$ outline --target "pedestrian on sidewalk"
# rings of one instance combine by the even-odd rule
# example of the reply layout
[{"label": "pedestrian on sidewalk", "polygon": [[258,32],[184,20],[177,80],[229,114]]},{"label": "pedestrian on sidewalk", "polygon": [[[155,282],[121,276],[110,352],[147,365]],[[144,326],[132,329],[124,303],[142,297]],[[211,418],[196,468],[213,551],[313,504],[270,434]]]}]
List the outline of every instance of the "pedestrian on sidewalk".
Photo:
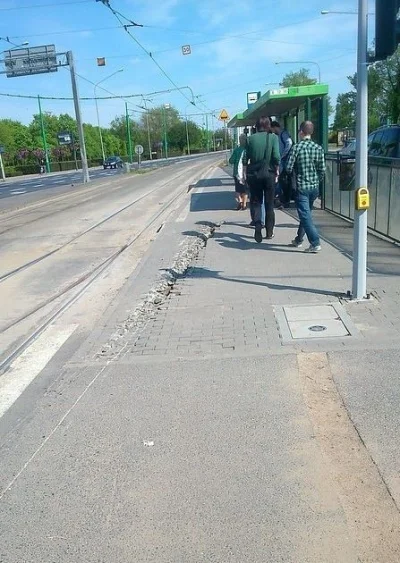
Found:
[{"label": "pedestrian on sidewalk", "polygon": [[256,125],[257,133],[253,134],[248,140],[247,148],[244,154],[244,159],[245,173],[250,190],[250,203],[252,215],[255,225],[255,230],[254,237],[257,243],[262,243],[262,217],[261,208],[264,199],[265,215],[266,239],[272,239],[274,235],[275,217],[274,207],[275,185],[278,177],[280,157],[278,137],[271,131],[270,127],[271,123],[269,117],[260,117],[257,121]]},{"label": "pedestrian on sidewalk", "polygon": [[325,172],[325,163],[324,152],[321,146],[312,141],[311,137],[314,131],[314,124],[310,121],[305,121],[300,125],[299,134],[300,141],[294,146],[290,154],[286,167],[286,172],[290,174],[294,173],[296,178],[296,197],[295,201],[300,222],[296,238],[292,241],[291,246],[298,248],[302,246],[303,240],[306,234],[310,245],[306,252],[316,253],[321,250],[319,234],[314,224],[312,216],[313,205],[315,201],[319,196],[319,187]]},{"label": "pedestrian on sidewalk", "polygon": [[247,143],[247,138],[245,134],[241,134],[239,138],[239,146],[235,148],[228,162],[233,165],[233,175],[234,179],[237,204],[237,210],[245,210],[247,207],[247,201],[248,197],[247,193],[246,180],[244,176],[243,156]]},{"label": "pedestrian on sidewalk", "polygon": [[277,121],[272,121],[271,126],[271,130],[278,136],[281,161],[279,170],[280,174],[279,180],[276,187],[277,208],[283,208],[282,207],[288,208],[290,204],[292,194],[291,191],[291,183],[287,181],[287,175],[283,173],[285,169],[293,142],[289,133],[286,129],[282,129],[280,123]]}]

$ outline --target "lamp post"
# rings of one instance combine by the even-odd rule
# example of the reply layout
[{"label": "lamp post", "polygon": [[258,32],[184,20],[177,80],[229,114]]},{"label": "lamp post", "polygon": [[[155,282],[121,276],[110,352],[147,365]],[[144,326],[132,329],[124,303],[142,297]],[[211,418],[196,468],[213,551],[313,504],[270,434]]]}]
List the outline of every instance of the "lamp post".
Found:
[{"label": "lamp post", "polygon": [[189,134],[188,127],[188,121],[187,108],[193,103],[191,103],[187,105],[185,109],[185,117],[186,131],[187,149],[187,154],[190,155],[190,150]]},{"label": "lamp post", "polygon": [[98,104],[96,96],[96,90],[99,85],[125,69],[121,68],[110,75],[104,78],[98,82],[94,85],[94,94],[96,110],[97,119],[100,141],[103,161],[104,163],[105,158],[105,154],[103,141],[100,122],[99,111]]},{"label": "lamp post", "polygon": [[279,61],[275,62],[275,65],[286,64],[312,64],[318,67],[318,83],[321,83],[321,71],[319,63],[318,63],[314,61],[308,61],[304,60],[306,61]]},{"label": "lamp post", "polygon": [[15,48],[19,48],[28,46],[29,44],[30,43],[26,41],[20,44],[16,44],[13,42],[7,37],[0,37],[0,41],[3,41],[11,45]]},{"label": "lamp post", "polygon": [[164,155],[167,160],[168,158],[168,145],[167,128],[166,115],[166,111],[164,110],[170,109],[170,104],[164,104],[162,107],[163,126],[164,132]]},{"label": "lamp post", "polygon": [[151,141],[150,130],[149,119],[148,110],[146,102],[152,102],[152,100],[147,99],[142,96],[144,106],[145,107],[141,109],[145,109],[147,131],[148,139],[149,157],[151,161],[152,159],[152,150]]},{"label": "lamp post", "polygon": [[[358,11],[332,12],[326,10],[320,11],[323,15],[336,13],[341,14],[358,15],[357,75],[357,105],[356,128],[356,158],[355,167],[356,197],[359,189],[367,188],[368,182],[368,71],[367,63],[368,57],[368,0],[358,0]],[[361,300],[367,297],[367,248],[368,220],[367,209],[355,209],[354,216],[353,247],[352,300]]]}]

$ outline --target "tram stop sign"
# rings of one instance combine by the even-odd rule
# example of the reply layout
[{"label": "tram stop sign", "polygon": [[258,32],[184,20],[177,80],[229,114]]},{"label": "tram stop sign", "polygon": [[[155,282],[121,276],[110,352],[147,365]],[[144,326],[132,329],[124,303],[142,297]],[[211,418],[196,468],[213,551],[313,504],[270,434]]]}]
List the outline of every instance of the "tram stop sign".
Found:
[{"label": "tram stop sign", "polygon": [[135,145],[134,149],[136,154],[138,155],[142,155],[144,151],[144,149],[142,145]]}]

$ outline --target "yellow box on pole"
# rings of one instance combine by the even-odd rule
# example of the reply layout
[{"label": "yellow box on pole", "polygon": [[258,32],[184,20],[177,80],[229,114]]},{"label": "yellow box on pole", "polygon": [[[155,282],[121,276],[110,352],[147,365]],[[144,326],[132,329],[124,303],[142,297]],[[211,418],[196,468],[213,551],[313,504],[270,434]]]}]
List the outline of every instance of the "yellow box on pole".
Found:
[{"label": "yellow box on pole", "polygon": [[355,199],[355,206],[356,210],[362,210],[369,209],[370,205],[370,196],[368,188],[360,188],[356,190]]}]

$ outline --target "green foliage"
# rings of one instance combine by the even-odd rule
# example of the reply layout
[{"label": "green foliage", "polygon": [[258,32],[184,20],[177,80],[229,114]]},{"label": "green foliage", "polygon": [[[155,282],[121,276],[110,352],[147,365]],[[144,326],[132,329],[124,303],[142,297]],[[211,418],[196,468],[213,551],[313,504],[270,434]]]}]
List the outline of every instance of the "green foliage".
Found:
[{"label": "green foliage", "polygon": [[[132,145],[141,144],[144,148],[144,157],[149,157],[149,140],[152,151],[159,149],[166,131],[170,152],[176,154],[185,153],[187,144],[186,121],[180,118],[178,110],[172,107],[159,106],[142,113],[137,120],[134,115],[129,115],[129,123]],[[35,114],[30,124],[26,126],[17,121],[9,119],[0,120],[0,144],[4,145],[6,150],[4,160],[10,174],[15,174],[25,169],[37,169],[38,159],[43,158],[43,145],[40,116]],[[79,138],[75,119],[67,114],[55,115],[49,112],[43,112],[43,119],[49,156],[53,169],[67,168],[67,163],[74,159],[73,147],[59,147],[58,136],[59,132],[72,132],[79,159]],[[125,115],[115,116],[109,127],[101,129],[105,155],[119,155],[124,157],[128,156],[127,137],[127,124]],[[87,158],[95,162],[100,162],[102,155],[99,128],[90,124],[84,124],[84,130]],[[199,150],[206,147],[206,133],[194,122],[188,121],[187,125],[191,150]],[[209,147],[212,148],[212,135],[209,131]]]},{"label": "green foliage", "polygon": [[[393,56],[384,61],[381,61],[369,66],[368,73],[368,96],[369,94],[368,106],[369,130],[372,131],[379,127],[382,123],[398,123],[400,119],[400,50],[399,48]],[[349,77],[349,81],[353,89],[346,93],[338,95],[334,125],[334,129],[338,130],[348,128],[354,128],[356,111],[356,98],[357,74]]]},{"label": "green foliage", "polygon": [[302,68],[298,71],[289,73],[284,76],[280,84],[280,86],[285,88],[299,86],[305,86],[317,84],[317,80],[309,76],[310,70]]}]

